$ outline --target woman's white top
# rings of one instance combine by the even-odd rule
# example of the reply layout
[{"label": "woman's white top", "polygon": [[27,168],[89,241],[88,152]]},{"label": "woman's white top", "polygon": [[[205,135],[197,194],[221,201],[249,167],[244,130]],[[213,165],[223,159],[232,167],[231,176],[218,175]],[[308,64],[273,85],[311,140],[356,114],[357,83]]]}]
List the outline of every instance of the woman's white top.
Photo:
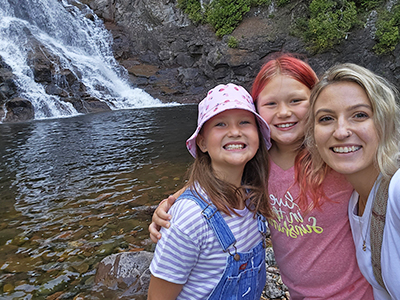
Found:
[{"label": "woman's white top", "polygon": [[[362,273],[373,288],[375,299],[379,300],[384,299],[400,299],[400,170],[398,170],[391,179],[389,187],[387,208],[385,225],[384,229],[381,253],[381,261],[382,277],[388,292],[383,289],[376,280],[373,274],[371,259],[370,228],[371,212],[377,189],[377,183],[382,175],[379,176],[372,189],[368,198],[364,213],[361,217],[357,216],[357,207],[359,195],[356,191],[353,192],[349,204],[349,216],[353,237],[355,243],[357,260]],[[366,251],[363,250],[363,245],[364,239],[366,244]]]}]

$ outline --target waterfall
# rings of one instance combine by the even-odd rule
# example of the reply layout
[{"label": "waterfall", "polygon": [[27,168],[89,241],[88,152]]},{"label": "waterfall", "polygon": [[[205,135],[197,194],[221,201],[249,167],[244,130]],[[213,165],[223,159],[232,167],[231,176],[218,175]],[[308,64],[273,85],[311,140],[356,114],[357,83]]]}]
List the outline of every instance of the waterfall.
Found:
[{"label": "waterfall", "polygon": [[131,87],[127,79],[127,71],[117,63],[112,52],[112,36],[105,28],[103,22],[86,6],[75,0],[0,0],[0,57],[12,70],[14,81],[18,89],[19,96],[30,101],[34,109],[35,119],[56,118],[76,115],[80,113],[71,101],[67,101],[58,93],[49,93],[48,86],[35,80],[34,71],[29,62],[35,59],[34,53],[43,52],[39,54],[51,61],[51,80],[53,87],[63,90],[76,91],[79,86],[72,86],[64,72],[68,70],[70,76],[79,79],[80,87],[84,86],[84,92],[87,97],[105,102],[110,109],[121,109],[160,106],[161,102],[140,89]]}]

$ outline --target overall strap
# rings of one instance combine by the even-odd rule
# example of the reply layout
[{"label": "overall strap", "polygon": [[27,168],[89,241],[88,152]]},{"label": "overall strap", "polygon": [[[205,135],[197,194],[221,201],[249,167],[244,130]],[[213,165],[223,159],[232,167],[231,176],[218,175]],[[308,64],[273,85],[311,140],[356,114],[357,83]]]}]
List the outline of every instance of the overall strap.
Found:
[{"label": "overall strap", "polygon": [[195,196],[190,189],[186,189],[184,193],[177,199],[184,198],[189,199],[195,201],[199,205],[202,210],[202,214],[205,218],[210,227],[212,228],[224,252],[227,252],[228,248],[236,243],[236,240],[232,232],[228,226],[220,213],[215,206],[211,203],[209,204],[203,201],[199,196]]},{"label": "overall strap", "polygon": [[383,281],[381,270],[381,251],[386,214],[387,205],[388,197],[388,191],[390,180],[386,180],[382,179],[376,193],[372,209],[371,216],[371,226],[370,230],[371,248],[371,260],[373,269],[373,273],[377,281],[382,287],[386,289],[385,285]]}]

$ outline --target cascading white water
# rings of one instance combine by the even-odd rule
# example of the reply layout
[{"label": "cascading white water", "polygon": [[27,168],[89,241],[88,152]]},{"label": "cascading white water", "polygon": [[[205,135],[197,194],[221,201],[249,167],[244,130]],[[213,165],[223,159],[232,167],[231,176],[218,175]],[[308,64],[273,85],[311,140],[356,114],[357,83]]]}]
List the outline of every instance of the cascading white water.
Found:
[{"label": "cascading white water", "polygon": [[[56,118],[77,115],[77,111],[70,103],[63,101],[56,95],[47,94],[45,88],[34,80],[33,72],[27,63],[28,57],[28,52],[32,47],[32,39],[37,41],[47,49],[57,60],[57,64],[64,69],[70,70],[86,87],[86,92],[93,97],[105,102],[112,109],[120,109],[158,106],[162,105],[161,101],[153,98],[141,89],[131,87],[126,79],[127,72],[116,62],[111,49],[112,38],[109,32],[105,29],[101,20],[86,6],[74,0],[74,6],[67,0],[0,0],[0,55],[6,64],[10,66],[16,78],[16,83],[20,91],[20,95],[32,103],[35,113],[35,119]],[[94,17],[90,19],[84,16],[90,14]]]}]

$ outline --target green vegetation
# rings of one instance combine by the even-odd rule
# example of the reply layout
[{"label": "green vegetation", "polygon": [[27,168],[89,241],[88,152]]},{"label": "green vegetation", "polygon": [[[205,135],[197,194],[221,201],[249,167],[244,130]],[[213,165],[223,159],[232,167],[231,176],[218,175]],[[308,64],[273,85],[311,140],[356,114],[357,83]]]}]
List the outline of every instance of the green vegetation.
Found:
[{"label": "green vegetation", "polygon": [[201,6],[201,4],[199,0],[178,0],[178,7],[186,13],[193,22],[198,23],[202,23],[204,18],[205,12],[205,11]]},{"label": "green vegetation", "polygon": [[[300,37],[307,43],[309,51],[322,52],[332,48],[346,39],[351,30],[366,23],[366,19],[372,10],[376,10],[378,14],[375,37],[376,43],[374,51],[379,54],[384,54],[392,52],[400,41],[400,3],[395,5],[388,11],[384,6],[386,1],[382,0],[308,0],[309,6],[308,17],[298,17],[290,33]],[[273,0],[213,0],[208,4],[201,4],[200,0],[178,0],[178,7],[184,11],[194,23],[210,24],[214,29],[218,37],[231,34],[242,20],[244,15],[253,7],[264,5],[270,5]],[[286,6],[290,3],[294,5],[296,1],[286,0],[275,0],[275,3],[280,7]],[[238,46],[238,41],[233,37],[228,38],[228,46],[234,48]]]},{"label": "green vegetation", "polygon": [[228,40],[228,47],[233,48],[237,48],[238,46],[238,41],[234,36],[230,36]]},{"label": "green vegetation", "polygon": [[217,37],[220,37],[232,33],[233,31],[242,20],[245,13],[249,11],[251,7],[270,4],[272,0],[214,0],[209,4],[202,6],[199,0],[178,0],[178,7],[188,14],[189,18],[196,23],[207,23],[214,27]]},{"label": "green vegetation", "polygon": [[398,43],[400,42],[400,35],[399,31],[400,21],[400,4],[397,4],[392,8],[390,12],[386,10],[380,11],[378,19],[376,26],[377,30],[375,34],[375,38],[377,42],[374,47],[374,51],[379,54],[386,54],[393,51]]},{"label": "green vegetation", "polygon": [[220,37],[231,33],[243,19],[243,15],[250,10],[250,4],[248,0],[237,0],[233,1],[229,0],[220,0],[218,1],[212,1],[210,4],[210,9],[207,18],[208,23],[211,24],[216,31],[216,35]]},{"label": "green vegetation", "polygon": [[378,7],[385,2],[383,1],[385,0],[354,0],[354,2],[358,8],[363,9],[367,11],[369,11]]},{"label": "green vegetation", "polygon": [[328,0],[314,0],[309,4],[310,15],[309,19],[304,20],[299,20],[298,25],[302,27],[299,31],[304,40],[310,45],[310,50],[317,52],[321,52],[331,48],[345,39],[351,28],[358,23],[357,14],[357,10],[354,2],[345,0],[338,1]]},{"label": "green vegetation", "polygon": [[389,13],[383,6],[385,1],[381,0],[356,0],[352,1],[344,0],[335,1],[331,0],[312,0],[309,6],[309,17],[297,19],[296,24],[292,31],[294,35],[302,37],[309,46],[309,50],[317,52],[323,52],[331,48],[347,38],[347,34],[356,26],[365,24],[367,15],[374,9],[378,12],[378,20],[376,24],[377,29],[375,35],[376,44],[373,50],[378,54],[384,54],[393,51],[400,40],[399,28],[400,24],[400,4],[395,5]]},{"label": "green vegetation", "polygon": [[277,0],[277,5],[280,7],[282,7],[291,2],[291,0]]},{"label": "green vegetation", "polygon": [[264,5],[269,5],[271,4],[271,0],[250,0],[250,4],[252,7]]}]

